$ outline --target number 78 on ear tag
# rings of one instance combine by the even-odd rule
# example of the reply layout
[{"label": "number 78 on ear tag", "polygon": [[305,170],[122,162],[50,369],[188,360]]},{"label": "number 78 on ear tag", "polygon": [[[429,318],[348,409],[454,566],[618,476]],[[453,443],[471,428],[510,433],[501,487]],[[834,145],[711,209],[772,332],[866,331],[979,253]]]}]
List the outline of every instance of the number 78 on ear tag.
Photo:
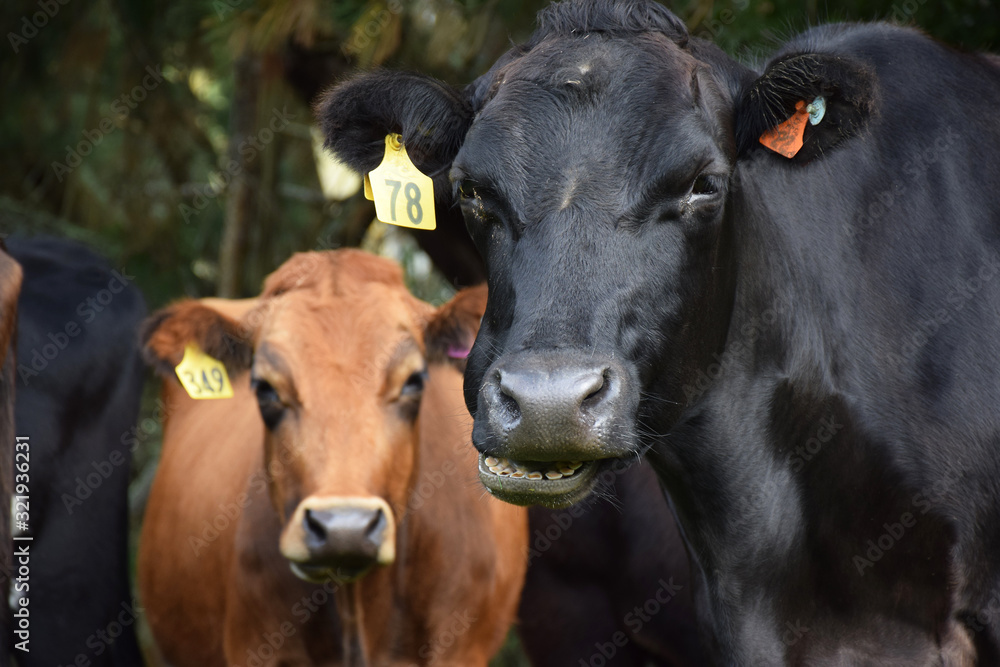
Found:
[{"label": "number 78 on ear tag", "polygon": [[398,134],[390,134],[385,137],[385,152],[383,160],[378,167],[366,175],[365,196],[374,201],[378,220],[385,223],[425,230],[436,229],[433,182],[431,178],[419,171],[409,158]]}]

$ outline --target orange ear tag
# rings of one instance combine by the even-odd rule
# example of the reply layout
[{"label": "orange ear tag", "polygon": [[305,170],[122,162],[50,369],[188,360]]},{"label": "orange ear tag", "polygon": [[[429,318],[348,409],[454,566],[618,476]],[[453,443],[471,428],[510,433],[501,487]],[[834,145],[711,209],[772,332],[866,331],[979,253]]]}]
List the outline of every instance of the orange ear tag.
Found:
[{"label": "orange ear tag", "polygon": [[793,158],[803,146],[803,138],[805,126],[810,119],[810,114],[806,107],[806,101],[798,101],[796,105],[796,111],[790,118],[773,128],[763,133],[759,139],[760,143],[769,149],[787,158]]}]

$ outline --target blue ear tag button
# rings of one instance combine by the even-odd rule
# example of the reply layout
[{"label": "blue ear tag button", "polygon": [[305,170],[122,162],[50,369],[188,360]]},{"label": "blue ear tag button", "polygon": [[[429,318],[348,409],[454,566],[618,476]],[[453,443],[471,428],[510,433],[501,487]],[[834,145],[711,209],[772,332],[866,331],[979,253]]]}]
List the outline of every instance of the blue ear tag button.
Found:
[{"label": "blue ear tag button", "polygon": [[822,121],[826,112],[826,101],[824,97],[818,96],[805,108],[809,115],[809,123],[812,125],[816,125]]}]

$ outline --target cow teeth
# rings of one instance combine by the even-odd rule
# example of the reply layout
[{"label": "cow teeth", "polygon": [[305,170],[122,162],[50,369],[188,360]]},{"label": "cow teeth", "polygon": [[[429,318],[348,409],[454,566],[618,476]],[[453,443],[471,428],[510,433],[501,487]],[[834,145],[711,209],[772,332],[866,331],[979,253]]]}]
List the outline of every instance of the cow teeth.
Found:
[{"label": "cow teeth", "polygon": [[499,458],[496,465],[497,465],[501,468],[505,468],[509,466],[510,465],[510,461],[508,459],[504,458]]},{"label": "cow teeth", "polygon": [[504,468],[497,473],[498,475],[503,477],[508,476],[510,476],[512,473],[511,469],[507,468]]},{"label": "cow teeth", "polygon": [[527,474],[527,478],[533,480],[539,480],[543,479],[543,477],[542,473],[535,471],[533,471]]},{"label": "cow teeth", "polygon": [[575,469],[571,468],[567,466],[563,465],[558,468],[558,470],[562,475],[566,476],[570,476],[575,473]]},{"label": "cow teeth", "polygon": [[568,467],[573,468],[571,469],[576,470],[583,466],[583,462],[576,461],[568,463]]},{"label": "cow teeth", "polygon": [[555,480],[559,479],[563,477],[563,473],[556,471],[548,471],[545,473],[545,477],[551,480]]},{"label": "cow teeth", "polygon": [[513,478],[522,478],[526,476],[525,472],[521,470],[518,470],[514,472],[509,475]]},{"label": "cow teeth", "polygon": [[486,466],[492,468],[498,466],[499,460],[495,457],[490,456],[485,458],[485,462]]}]

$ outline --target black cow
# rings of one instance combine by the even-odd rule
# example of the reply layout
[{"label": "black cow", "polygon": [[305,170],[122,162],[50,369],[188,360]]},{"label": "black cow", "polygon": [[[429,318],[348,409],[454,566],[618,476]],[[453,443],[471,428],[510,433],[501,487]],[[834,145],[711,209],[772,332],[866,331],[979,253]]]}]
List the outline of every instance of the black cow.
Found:
[{"label": "black cow", "polygon": [[23,266],[24,276],[19,304],[15,422],[17,435],[29,438],[27,532],[15,525],[15,532],[34,539],[15,542],[18,548],[28,547],[29,576],[15,585],[15,609],[26,596],[30,622],[28,635],[14,638],[29,651],[14,650],[19,665],[46,667],[81,664],[134,666],[142,663],[133,627],[140,611],[129,591],[127,491],[132,450],[142,435],[135,426],[142,391],[143,367],[138,351],[137,328],[147,312],[143,298],[127,274],[112,269],[103,258],[75,242],[43,238],[8,240],[9,253]]},{"label": "black cow", "polygon": [[[467,402],[475,417],[474,444],[482,453],[480,476],[491,493],[513,502],[561,505],[586,496],[598,471],[644,452],[669,494],[702,581],[698,596],[701,625],[719,665],[963,665],[1000,663],[1000,371],[995,349],[1000,329],[1000,122],[1000,70],[987,58],[946,48],[916,31],[885,24],[823,26],[791,39],[757,73],[733,61],[709,43],[689,36],[678,18],[654,3],[589,1],[556,4],[541,14],[537,33],[460,94],[421,76],[376,73],[345,83],[320,107],[330,147],[361,171],[378,164],[384,132],[399,131],[426,173],[451,172],[435,179],[441,208],[457,199],[489,274],[489,304],[466,374]],[[804,145],[789,159],[758,144],[764,132],[788,129],[799,107],[815,113],[805,125],[793,123]],[[572,460],[585,465],[558,480],[504,479],[485,464],[487,457],[507,457],[528,470],[560,472]]]},{"label": "black cow", "polygon": [[698,637],[693,608],[693,583],[684,544],[650,465],[620,465],[604,472],[596,493],[568,509],[529,508],[529,565],[520,604],[518,631],[526,653],[536,667],[700,667],[706,663]]}]

